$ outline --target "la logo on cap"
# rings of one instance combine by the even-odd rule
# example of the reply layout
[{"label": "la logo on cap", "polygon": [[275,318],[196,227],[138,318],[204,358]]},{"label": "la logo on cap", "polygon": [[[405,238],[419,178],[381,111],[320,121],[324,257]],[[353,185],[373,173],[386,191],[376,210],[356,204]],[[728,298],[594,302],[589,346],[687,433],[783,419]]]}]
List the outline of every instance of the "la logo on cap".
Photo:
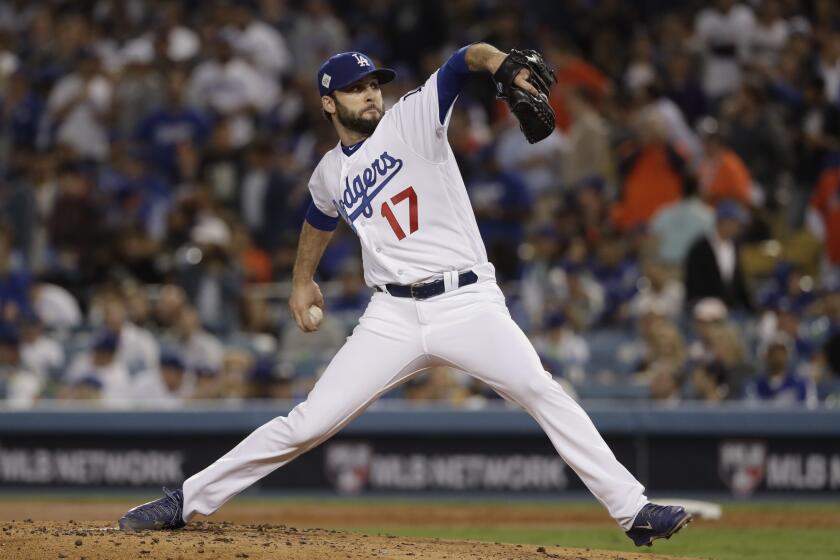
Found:
[{"label": "la logo on cap", "polygon": [[355,59],[360,67],[368,66],[372,66],[371,65],[367,58],[362,55],[358,53],[352,53],[352,55]]},{"label": "la logo on cap", "polygon": [[330,75],[325,73],[322,77],[321,82],[321,83],[324,88],[328,88],[331,81],[331,77]]}]

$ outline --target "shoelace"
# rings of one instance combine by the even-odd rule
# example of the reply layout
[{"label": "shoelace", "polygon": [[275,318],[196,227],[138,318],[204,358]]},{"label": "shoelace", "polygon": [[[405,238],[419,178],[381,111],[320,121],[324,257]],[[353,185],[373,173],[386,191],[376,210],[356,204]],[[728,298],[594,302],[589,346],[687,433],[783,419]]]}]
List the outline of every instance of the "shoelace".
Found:
[{"label": "shoelace", "polygon": [[[148,519],[157,519],[165,517],[169,517],[168,521],[170,522],[177,514],[177,499],[174,494],[167,491],[165,497],[149,504],[148,509],[144,508],[147,520]],[[172,510],[172,506],[174,506],[174,511]]]}]

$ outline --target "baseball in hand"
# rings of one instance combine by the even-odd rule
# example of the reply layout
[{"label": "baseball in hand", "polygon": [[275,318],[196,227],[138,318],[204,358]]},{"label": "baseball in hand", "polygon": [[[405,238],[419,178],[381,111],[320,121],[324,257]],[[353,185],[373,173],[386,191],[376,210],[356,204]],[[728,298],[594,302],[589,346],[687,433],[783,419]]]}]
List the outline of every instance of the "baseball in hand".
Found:
[{"label": "baseball in hand", "polygon": [[318,326],[323,318],[323,312],[321,308],[315,305],[309,307],[308,311],[310,319],[314,326]]}]

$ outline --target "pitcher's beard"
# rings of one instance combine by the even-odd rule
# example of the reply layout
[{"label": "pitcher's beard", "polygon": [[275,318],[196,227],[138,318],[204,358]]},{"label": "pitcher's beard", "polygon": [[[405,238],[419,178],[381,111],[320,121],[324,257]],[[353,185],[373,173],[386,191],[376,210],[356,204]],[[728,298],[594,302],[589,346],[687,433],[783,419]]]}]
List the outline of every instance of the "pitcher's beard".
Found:
[{"label": "pitcher's beard", "polygon": [[375,118],[365,118],[362,116],[366,111],[362,111],[361,114],[354,114],[336,100],[336,115],[340,123],[349,130],[368,136],[370,136],[375,130],[382,117],[382,113],[378,113]]}]

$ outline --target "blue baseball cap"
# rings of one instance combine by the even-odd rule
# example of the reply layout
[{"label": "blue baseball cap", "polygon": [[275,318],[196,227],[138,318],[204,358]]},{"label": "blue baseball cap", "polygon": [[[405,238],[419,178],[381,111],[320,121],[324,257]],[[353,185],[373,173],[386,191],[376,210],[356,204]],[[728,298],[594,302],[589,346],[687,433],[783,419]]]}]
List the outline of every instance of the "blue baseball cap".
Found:
[{"label": "blue baseball cap", "polygon": [[346,52],[336,54],[323,63],[318,72],[317,78],[320,95],[325,96],[336,90],[344,88],[365,77],[372,74],[378,78],[380,84],[388,83],[395,79],[396,71],[386,68],[377,68],[371,59],[363,53],[357,52]]},{"label": "blue baseball cap", "polygon": [[733,220],[743,224],[749,223],[749,215],[747,212],[739,202],[732,200],[724,200],[717,205],[716,210],[716,216],[718,220]]}]

